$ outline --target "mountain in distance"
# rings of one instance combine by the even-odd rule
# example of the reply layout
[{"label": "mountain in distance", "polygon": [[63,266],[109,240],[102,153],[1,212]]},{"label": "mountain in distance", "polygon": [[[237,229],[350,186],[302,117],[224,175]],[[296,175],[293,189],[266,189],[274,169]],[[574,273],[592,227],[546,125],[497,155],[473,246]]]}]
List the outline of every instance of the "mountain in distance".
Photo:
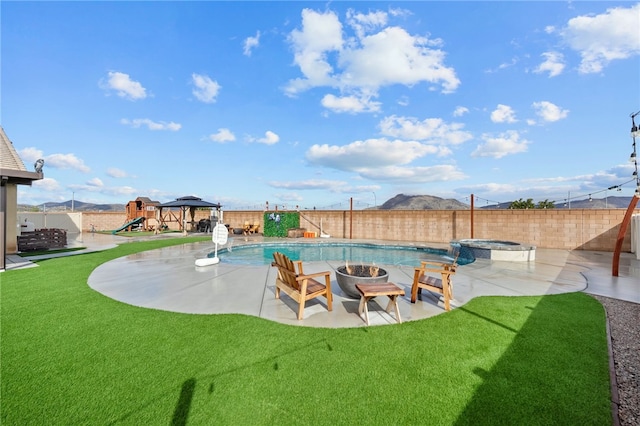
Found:
[{"label": "mountain in distance", "polygon": [[[563,201],[554,203],[556,209],[561,209],[567,208],[578,209],[603,209],[610,208],[608,209],[627,208],[631,201],[632,197],[628,196],[623,197],[611,196],[611,197],[596,199],[597,198],[576,200],[571,200],[570,206],[568,200],[567,202]],[[512,201],[484,206],[478,206],[478,202],[474,207],[481,209],[508,209]]]},{"label": "mountain in distance", "polygon": [[73,207],[73,211],[80,212],[89,212],[87,211],[96,212],[125,212],[125,204],[103,204],[87,203],[76,200],[75,201],[69,200],[68,201],[56,203],[57,202],[48,202],[38,205],[28,205],[18,204],[17,209],[21,212],[36,211],[59,212],[71,212]]},{"label": "mountain in distance", "polygon": [[471,207],[468,205],[453,199],[444,199],[439,197],[427,195],[412,195],[398,194],[381,205],[376,209],[383,210],[465,210]]}]

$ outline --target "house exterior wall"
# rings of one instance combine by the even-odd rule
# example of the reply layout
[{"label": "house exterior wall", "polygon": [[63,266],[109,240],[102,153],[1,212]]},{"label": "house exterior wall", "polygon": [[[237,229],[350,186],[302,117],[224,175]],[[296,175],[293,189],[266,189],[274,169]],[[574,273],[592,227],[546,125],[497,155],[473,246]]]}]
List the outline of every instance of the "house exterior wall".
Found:
[{"label": "house exterior wall", "polygon": [[17,227],[17,185],[13,184],[8,184],[5,186],[6,196],[6,210],[5,215],[6,225],[5,248],[6,254],[13,254],[17,253],[17,234],[18,236]]}]

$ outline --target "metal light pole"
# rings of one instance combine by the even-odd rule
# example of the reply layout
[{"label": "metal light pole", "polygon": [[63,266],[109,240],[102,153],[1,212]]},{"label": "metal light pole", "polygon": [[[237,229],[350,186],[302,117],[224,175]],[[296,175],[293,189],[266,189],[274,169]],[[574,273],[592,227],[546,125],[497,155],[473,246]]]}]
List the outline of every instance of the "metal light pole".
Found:
[{"label": "metal light pole", "polygon": [[375,192],[372,192],[372,193],[374,197],[374,209],[377,205],[377,201]]}]

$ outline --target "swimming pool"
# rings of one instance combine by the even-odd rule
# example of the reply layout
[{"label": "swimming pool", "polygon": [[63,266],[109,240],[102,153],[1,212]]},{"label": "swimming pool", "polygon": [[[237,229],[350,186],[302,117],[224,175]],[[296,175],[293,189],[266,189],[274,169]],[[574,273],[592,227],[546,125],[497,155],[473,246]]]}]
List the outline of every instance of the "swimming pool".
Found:
[{"label": "swimming pool", "polygon": [[[270,264],[273,260],[273,253],[278,251],[283,253],[293,260],[314,261],[345,261],[356,264],[364,263],[369,264],[392,265],[419,266],[420,260],[431,260],[447,262],[451,262],[452,258],[447,250],[425,247],[396,246],[356,243],[265,243],[261,244],[251,244],[228,248],[218,249],[218,256],[223,263],[248,265],[261,265]],[[458,264],[469,264],[474,260],[458,258]],[[213,253],[209,253],[208,257],[213,257]]]}]

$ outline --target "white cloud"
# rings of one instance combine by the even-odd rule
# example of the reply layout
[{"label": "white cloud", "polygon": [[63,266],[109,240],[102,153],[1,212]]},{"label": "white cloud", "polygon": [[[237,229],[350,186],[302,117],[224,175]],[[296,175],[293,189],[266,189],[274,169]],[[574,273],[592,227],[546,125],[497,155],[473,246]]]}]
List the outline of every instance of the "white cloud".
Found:
[{"label": "white cloud", "polygon": [[346,87],[367,88],[376,91],[379,87],[397,84],[410,86],[423,82],[441,85],[444,93],[454,92],[460,83],[454,70],[444,65],[445,52],[432,47],[441,45],[441,40],[430,40],[426,37],[412,36],[400,27],[387,27],[378,33],[366,36],[359,40],[360,45],[345,49],[340,54],[339,63],[344,65],[344,72],[340,75],[341,84]]},{"label": "white cloud", "polygon": [[250,141],[268,145],[272,145],[277,143],[278,141],[279,143],[280,138],[277,134],[271,131],[266,131],[264,137],[262,138],[249,138]]},{"label": "white cloud", "polygon": [[[296,193],[277,193],[279,194],[275,194],[276,198],[283,201],[290,202],[299,202],[303,200],[303,197]],[[282,208],[287,209],[286,205]]]},{"label": "white cloud", "polygon": [[464,179],[468,177],[453,165],[437,165],[426,167],[405,167],[391,166],[365,170],[360,174],[364,177],[373,180],[396,181],[404,183],[422,183],[433,182],[452,181]]},{"label": "white cloud", "polygon": [[337,113],[341,113],[345,112],[349,113],[372,112],[376,112],[380,110],[380,102],[371,101],[370,99],[363,98],[359,98],[355,96],[349,96],[337,97],[332,94],[326,94],[321,101],[322,106]]},{"label": "white cloud", "polygon": [[342,181],[327,180],[317,179],[310,179],[312,180],[294,181],[290,182],[274,181],[268,182],[268,185],[275,188],[279,188],[293,190],[332,190],[338,187],[346,186],[348,182]]},{"label": "white cloud", "polygon": [[[35,161],[41,158],[44,158],[44,152],[34,147],[28,147],[23,149],[19,150],[19,155],[21,159],[28,163],[28,162],[35,163]],[[47,165],[45,161],[45,168]]]},{"label": "white cloud", "polygon": [[515,113],[511,107],[502,104],[498,104],[497,108],[491,113],[491,121],[495,123],[513,123],[517,121],[515,117]]},{"label": "white cloud", "polygon": [[96,177],[97,178],[93,178],[86,182],[86,185],[89,186],[93,187],[100,188],[104,187],[103,181]]},{"label": "white cloud", "polygon": [[485,72],[490,74],[498,72],[498,71],[506,69],[515,66],[518,62],[518,58],[514,57],[515,58],[512,58],[510,62],[504,62],[500,64],[499,64],[497,68],[491,69],[486,70]]},{"label": "white cloud", "polygon": [[360,171],[401,164],[407,164],[416,159],[429,154],[435,154],[439,152],[438,148],[415,141],[404,142],[399,140],[391,141],[384,139],[371,139],[364,141],[357,141],[344,146],[331,146],[327,144],[311,146],[306,154],[306,159],[312,164],[347,171]]},{"label": "white cloud", "polygon": [[243,54],[250,57],[254,48],[259,46],[260,38],[260,31],[257,31],[256,36],[254,37],[247,37],[244,42],[243,53]]},{"label": "white cloud", "polygon": [[22,159],[29,162],[33,162],[42,157],[45,161],[45,173],[47,167],[58,169],[74,169],[86,173],[90,171],[90,168],[85,165],[83,160],[79,159],[73,154],[54,154],[46,156],[44,155],[43,151],[33,147],[29,147],[19,151],[19,154]]},{"label": "white cloud", "polygon": [[512,58],[510,62],[505,62],[500,64],[498,67],[499,70],[506,69],[515,66],[518,62],[518,58]]},{"label": "white cloud", "polygon": [[565,118],[568,116],[569,110],[563,109],[552,103],[547,101],[542,101],[540,102],[535,102],[531,105],[535,110],[537,115],[547,122],[554,122]]},{"label": "white cloud", "polygon": [[138,189],[128,186],[123,186],[119,187],[101,188],[100,187],[100,192],[107,194],[116,195],[120,196],[121,195],[134,195],[139,193],[140,191]]},{"label": "white cloud", "polygon": [[146,90],[139,82],[131,80],[130,76],[128,74],[112,71],[108,73],[107,81],[100,80],[100,85],[103,89],[116,91],[117,95],[126,99],[133,100],[143,99],[147,97]]},{"label": "white cloud", "polygon": [[459,123],[453,123],[447,124],[442,119],[436,118],[429,118],[422,121],[412,117],[400,117],[393,115],[381,120],[379,127],[383,135],[408,140],[417,140],[437,144],[458,145],[472,139],[472,134],[463,130],[464,125]]},{"label": "white cloud", "polygon": [[33,187],[48,193],[53,193],[51,192],[59,191],[61,188],[59,184],[55,179],[44,177],[43,179],[34,181],[32,182]]},{"label": "white cloud", "polygon": [[347,22],[354,30],[359,37],[363,37],[365,33],[369,33],[378,28],[382,27],[387,24],[387,13],[381,11],[371,12],[365,14],[357,12],[350,8],[347,12]]},{"label": "white cloud", "polygon": [[382,186],[376,185],[365,185],[347,186],[345,185],[332,192],[355,193],[362,193],[367,192],[367,193],[380,190]]},{"label": "white cloud", "polygon": [[106,172],[108,176],[115,178],[124,178],[128,177],[128,174],[124,171],[120,169],[111,167],[113,168],[108,168]]},{"label": "white cloud", "polygon": [[525,152],[527,151],[530,142],[520,138],[519,132],[513,131],[508,131],[495,137],[491,135],[486,134],[481,137],[486,142],[479,145],[474,152],[471,153],[472,157],[492,157],[498,159],[508,155]]},{"label": "white cloud", "polygon": [[127,119],[121,119],[121,124],[130,126],[134,128],[139,128],[146,125],[148,129],[154,131],[162,130],[177,131],[181,129],[181,124],[173,122],[168,123],[163,121],[156,122],[146,118],[144,119],[135,119],[131,120]]},{"label": "white cloud", "polygon": [[306,79],[297,79],[290,81],[286,91],[290,96],[309,88],[319,86],[332,86],[336,83],[331,76],[333,69],[327,60],[327,53],[341,50],[343,45],[342,34],[342,25],[334,12],[329,11],[323,14],[307,9],[302,10],[302,30],[294,29],[289,36],[289,41],[292,45],[294,52],[294,63],[299,66]]},{"label": "white cloud", "polygon": [[469,112],[469,109],[465,107],[461,106],[457,106],[453,113],[454,118],[455,117],[459,117]]},{"label": "white cloud", "polygon": [[207,103],[212,103],[216,102],[216,98],[221,88],[221,87],[218,83],[207,76],[194,73],[192,75],[192,83],[195,87],[192,92],[195,97],[202,102]]},{"label": "white cloud", "polygon": [[487,196],[493,196],[498,197],[504,199],[506,195],[514,193],[518,194],[522,194],[522,189],[512,184],[492,183],[485,183],[479,184],[466,186],[457,190],[467,193],[481,193]]},{"label": "white cloud", "polygon": [[398,17],[407,17],[413,15],[413,14],[414,13],[407,9],[395,8],[390,7],[389,9],[389,13],[391,16]]},{"label": "white cloud", "polygon": [[224,143],[228,142],[232,142],[236,140],[236,138],[234,134],[227,128],[219,128],[217,133],[212,134],[208,136],[208,139],[214,142]]},{"label": "white cloud", "polygon": [[[289,81],[285,89],[285,93],[292,96],[314,87],[331,87],[340,89],[343,99],[353,95],[358,99],[365,97],[375,97],[380,87],[398,84],[409,86],[424,82],[439,86],[446,93],[454,91],[460,83],[453,69],[444,65],[445,53],[438,48],[442,43],[440,40],[410,35],[404,28],[390,26],[380,29],[387,24],[387,14],[383,12],[358,13],[352,10],[347,13],[347,22],[355,31],[355,35],[344,39],[343,24],[332,10],[323,13],[304,8],[302,15],[302,27],[291,32],[288,39],[294,51],[294,62],[299,68],[303,76]],[[373,109],[362,110],[369,112]]]},{"label": "white cloud", "polygon": [[86,166],[82,160],[78,158],[73,154],[53,154],[45,157],[45,167],[47,166],[58,169],[71,169],[80,171],[86,173],[90,172],[90,168]]},{"label": "white cloud", "polygon": [[100,179],[95,178],[88,181],[84,184],[72,184],[67,187],[77,192],[98,193],[110,196],[124,196],[139,195],[140,190],[127,186],[119,186],[111,187],[105,186]]},{"label": "white cloud", "polygon": [[613,60],[620,59],[626,59],[640,54],[640,38],[639,34],[640,22],[640,2],[628,8],[620,7],[607,9],[605,13],[597,15],[585,15],[576,17],[569,20],[566,27],[562,29],[561,34],[567,44],[581,55],[580,73],[598,73]]},{"label": "white cloud", "polygon": [[554,77],[560,75],[563,71],[565,67],[563,54],[556,52],[546,52],[541,55],[545,58],[545,61],[540,64],[534,71],[536,73],[541,73],[548,72],[550,77]]}]

